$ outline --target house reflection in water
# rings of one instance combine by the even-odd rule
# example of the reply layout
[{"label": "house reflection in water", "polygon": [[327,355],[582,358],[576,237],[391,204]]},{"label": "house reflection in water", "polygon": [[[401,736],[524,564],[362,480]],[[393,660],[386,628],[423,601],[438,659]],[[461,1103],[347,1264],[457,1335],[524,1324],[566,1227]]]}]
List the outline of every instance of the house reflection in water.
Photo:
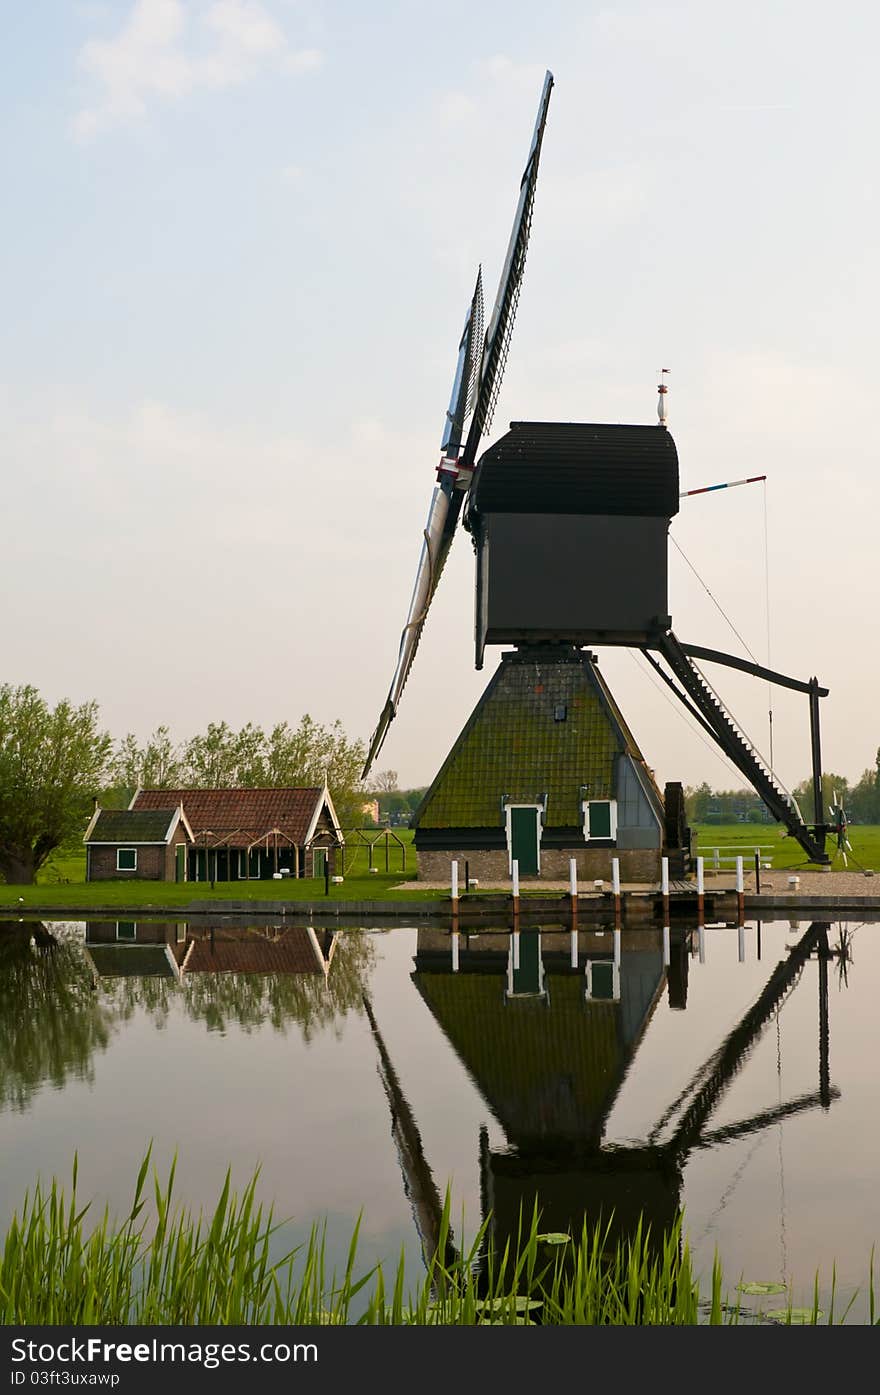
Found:
[{"label": "house reflection in water", "polygon": [[[686,1088],[663,1114],[643,1142],[622,1146],[603,1145],[604,1126],[665,987],[670,1009],[686,1008],[690,932],[651,930],[602,933],[535,929],[465,935],[429,929],[419,931],[412,981],[506,1134],[507,1148],[491,1149],[485,1126],[479,1140],[482,1208],[497,1246],[516,1238],[521,1215],[527,1227],[537,1202],[543,1229],[579,1236],[583,1227],[609,1226],[611,1239],[632,1235],[641,1220],[656,1247],[680,1216],[684,1165],[693,1148],[714,1147],[760,1130],[788,1115],[819,1106],[827,1109],[840,1093],[830,1085],[827,983],[828,925],[816,922],[775,968],[755,1001]],[[819,960],[820,1056],[819,1089],[712,1133],[706,1127],[714,1109],[769,1020],[812,956]],[[662,1065],[658,1077],[658,1102],[665,1096]],[[403,1118],[407,1102],[393,1101]]]},{"label": "house reflection in water", "polygon": [[187,922],[127,921],[88,922],[85,948],[97,974],[103,978],[138,976],[184,979],[196,975],[229,973],[242,974],[313,974],[328,975],[336,947],[339,932],[292,926],[239,927],[193,926]]}]

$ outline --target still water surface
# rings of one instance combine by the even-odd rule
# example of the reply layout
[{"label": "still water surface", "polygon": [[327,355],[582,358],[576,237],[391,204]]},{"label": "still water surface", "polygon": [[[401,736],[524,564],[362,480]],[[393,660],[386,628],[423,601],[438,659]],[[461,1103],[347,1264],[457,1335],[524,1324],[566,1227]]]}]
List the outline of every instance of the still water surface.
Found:
[{"label": "still water surface", "polygon": [[738,1280],[785,1282],[795,1304],[810,1304],[816,1270],[826,1308],[835,1264],[838,1312],[859,1289],[849,1321],[863,1322],[872,1245],[880,1239],[880,1120],[876,1064],[880,1056],[880,925],[839,919],[671,931],[580,932],[554,927],[456,937],[441,929],[202,928],[153,922],[0,922],[0,1226],[4,1227],[36,1175],[66,1180],[78,1152],[81,1195],[122,1212],[148,1143],[162,1172],[178,1153],[178,1196],[196,1208],[213,1205],[229,1165],[240,1187],[261,1167],[260,1195],[287,1219],[282,1241],[294,1245],[326,1217],[328,1260],[341,1268],[355,1221],[362,1210],[361,1266],[384,1260],[393,1268],[403,1247],[415,1280],[447,1185],[452,1190],[456,1240],[468,1241],[487,1211],[504,1232],[538,1192],[547,1229],[564,1229],[612,1212],[625,1229],[643,1208],[656,1230],[682,1210],[697,1269],[708,1280],[717,1247],[731,1295]]}]

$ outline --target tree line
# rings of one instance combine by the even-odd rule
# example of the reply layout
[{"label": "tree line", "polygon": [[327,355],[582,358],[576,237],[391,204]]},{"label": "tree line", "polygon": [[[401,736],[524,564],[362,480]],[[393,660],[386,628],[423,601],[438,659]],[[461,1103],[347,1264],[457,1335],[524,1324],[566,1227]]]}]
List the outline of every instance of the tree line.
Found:
[{"label": "tree line", "polygon": [[360,776],[366,753],[364,742],[347,735],[338,719],[327,727],[305,714],[294,728],[284,721],[267,731],[250,722],[237,731],[224,722],[210,724],[205,732],[175,743],[167,726],[159,726],[144,743],[131,733],[116,741],[101,726],[98,704],[93,700],[76,705],[65,699],[52,708],[32,685],[16,686],[0,684],[0,877],[10,884],[29,884],[54,850],[80,840],[97,800],[105,808],[125,808],[139,787],[184,788],[323,786],[325,776],[342,825],[360,824],[365,795]]},{"label": "tree line", "polygon": [[[688,820],[692,823],[774,822],[774,818],[752,789],[716,790],[705,782],[699,786],[685,788],[685,801]],[[880,748],[878,748],[874,765],[866,768],[858,781],[853,784],[844,776],[829,771],[822,774],[822,806],[824,819],[829,820],[832,805],[843,805],[848,821],[867,824],[880,824]],[[792,791],[806,823],[814,821],[814,795],[813,778],[809,776],[797,784]]]}]

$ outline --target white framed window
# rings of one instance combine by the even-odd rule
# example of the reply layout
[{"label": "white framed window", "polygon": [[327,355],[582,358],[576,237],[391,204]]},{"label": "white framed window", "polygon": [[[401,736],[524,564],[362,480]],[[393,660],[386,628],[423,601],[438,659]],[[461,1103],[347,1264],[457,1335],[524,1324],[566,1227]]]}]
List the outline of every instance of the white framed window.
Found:
[{"label": "white framed window", "polygon": [[120,848],[117,849],[117,857],[116,864],[117,870],[124,871],[137,871],[137,849],[133,848]]},{"label": "white framed window", "polygon": [[136,922],[132,921],[122,921],[116,923],[116,940],[131,941],[137,940],[137,929]]},{"label": "white framed window", "polygon": [[596,800],[584,800],[582,805],[584,822],[584,836],[586,841],[615,841],[617,834],[617,801],[612,799],[600,799]]},{"label": "white framed window", "polygon": [[620,968],[613,960],[597,960],[587,959],[585,967],[585,1000],[600,1002],[620,1002]]}]

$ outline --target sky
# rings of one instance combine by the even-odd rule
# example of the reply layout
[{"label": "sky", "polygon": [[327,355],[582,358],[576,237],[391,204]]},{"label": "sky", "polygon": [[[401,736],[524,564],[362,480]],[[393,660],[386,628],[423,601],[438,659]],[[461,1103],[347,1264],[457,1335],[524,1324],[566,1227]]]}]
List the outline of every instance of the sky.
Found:
[{"label": "sky", "polygon": [[[5,0],[0,125],[5,255],[0,262],[1,682],[35,685],[48,701],[97,699],[106,729],[145,738],[162,723],[181,741],[215,722],[295,725],[304,713],[368,741],[388,692],[418,558],[462,322],[479,263],[492,304],[546,68],[555,74],[519,312],[488,446],[514,419],[656,423],[658,369],[669,367],[669,426],[679,451],[682,490],[763,473],[768,482],[686,499],[670,530],[670,611],[680,639],[732,651],[831,689],[822,706],[823,766],[855,781],[880,747],[876,367],[880,11],[868,3],[634,3],[299,0]],[[473,669],[473,552],[468,534],[458,533],[377,770],[396,769],[401,788],[430,783],[503,652],[490,648],[482,673]],[[744,783],[633,651],[601,649],[598,661],[658,778],[731,789]],[[789,789],[810,771],[807,698],[773,690],[773,767]],[[769,751],[767,684],[708,665],[706,674],[759,748]]]}]

